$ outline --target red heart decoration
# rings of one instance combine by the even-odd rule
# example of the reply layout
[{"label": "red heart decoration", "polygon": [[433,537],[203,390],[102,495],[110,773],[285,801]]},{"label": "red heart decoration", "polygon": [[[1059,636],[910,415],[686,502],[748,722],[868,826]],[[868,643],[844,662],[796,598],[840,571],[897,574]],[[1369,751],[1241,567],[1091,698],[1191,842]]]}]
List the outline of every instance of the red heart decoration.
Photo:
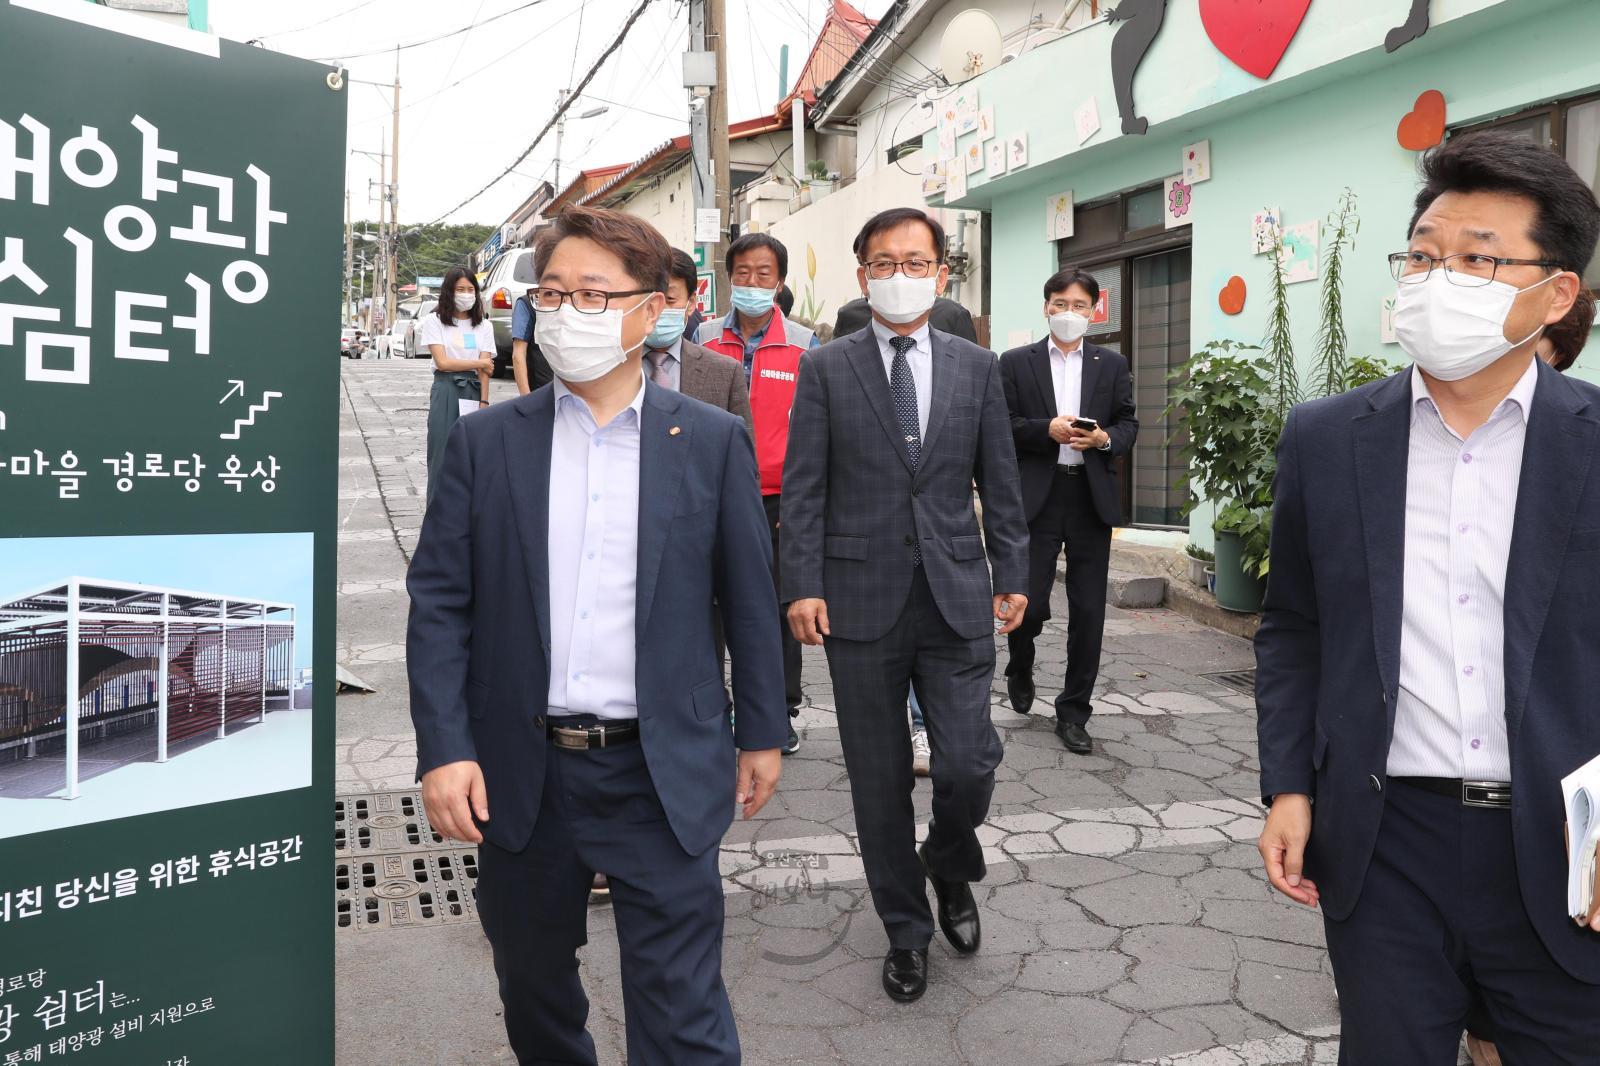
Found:
[{"label": "red heart decoration", "polygon": [[1437,145],[1442,141],[1446,126],[1446,103],[1442,93],[1436,90],[1424,91],[1417,99],[1414,108],[1401,119],[1397,131],[1398,142],[1403,148],[1413,151],[1424,151]]},{"label": "red heart decoration", "polygon": [[1232,276],[1219,294],[1218,302],[1221,309],[1224,313],[1231,316],[1240,314],[1245,305],[1247,291],[1245,281],[1239,276]]},{"label": "red heart decoration", "polygon": [[1207,35],[1220,52],[1240,68],[1264,80],[1270,77],[1293,39],[1312,0],[1199,0],[1199,12]]}]

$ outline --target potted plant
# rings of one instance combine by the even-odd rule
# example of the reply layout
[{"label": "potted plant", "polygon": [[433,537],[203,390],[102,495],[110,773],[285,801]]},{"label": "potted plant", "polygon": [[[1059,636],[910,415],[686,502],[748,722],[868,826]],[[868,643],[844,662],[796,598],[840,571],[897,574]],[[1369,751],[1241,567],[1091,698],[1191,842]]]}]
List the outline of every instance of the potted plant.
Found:
[{"label": "potted plant", "polygon": [[1185,555],[1188,565],[1188,578],[1191,583],[1200,587],[1208,587],[1206,575],[1208,568],[1214,560],[1213,553],[1190,542],[1185,549]]},{"label": "potted plant", "polygon": [[1182,453],[1188,464],[1190,497],[1185,509],[1187,514],[1204,499],[1216,504],[1215,592],[1219,604],[1230,611],[1259,611],[1268,561],[1272,477],[1275,471],[1275,447],[1281,425],[1277,403],[1278,381],[1270,366],[1258,357],[1259,347],[1226,340],[1210,343],[1172,375],[1169,413],[1185,441]]},{"label": "potted plant", "polygon": [[808,184],[810,200],[814,203],[831,193],[834,187],[834,181],[828,170],[827,166],[821,159],[811,159],[807,166]]}]

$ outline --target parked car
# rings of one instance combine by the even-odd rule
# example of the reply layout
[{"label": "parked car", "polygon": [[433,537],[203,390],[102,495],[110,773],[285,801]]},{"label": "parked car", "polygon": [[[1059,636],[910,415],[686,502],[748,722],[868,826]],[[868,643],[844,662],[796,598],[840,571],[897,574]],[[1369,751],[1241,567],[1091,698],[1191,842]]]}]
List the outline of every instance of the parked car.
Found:
[{"label": "parked car", "polygon": [[512,326],[515,301],[537,284],[532,248],[516,248],[505,252],[494,261],[486,272],[483,290],[488,316],[493,327],[496,343],[496,376],[511,377]]},{"label": "parked car", "polygon": [[425,350],[419,350],[417,335],[422,316],[432,312],[436,306],[437,296],[412,297],[397,305],[395,321],[389,333],[389,347],[391,356],[395,358],[428,358],[430,353]]}]

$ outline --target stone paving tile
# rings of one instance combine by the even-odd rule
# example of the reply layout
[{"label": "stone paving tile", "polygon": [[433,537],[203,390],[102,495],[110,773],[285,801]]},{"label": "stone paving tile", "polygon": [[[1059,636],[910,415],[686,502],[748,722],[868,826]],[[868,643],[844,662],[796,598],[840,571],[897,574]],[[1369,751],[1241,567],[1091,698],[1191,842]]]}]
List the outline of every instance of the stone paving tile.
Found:
[{"label": "stone paving tile", "polygon": [[[912,1006],[890,1003],[880,990],[879,968],[886,941],[865,889],[826,664],[819,649],[806,649],[801,751],[786,761],[779,794],[757,820],[734,822],[719,854],[727,889],[724,964],[747,1063],[1065,1063],[1247,1066],[1335,1062],[1338,1015],[1318,915],[1274,898],[1259,871],[1253,700],[1200,675],[1252,667],[1249,646],[1162,610],[1109,610],[1104,661],[1091,728],[1099,750],[1088,758],[1068,754],[1050,731],[1049,700],[1064,668],[1065,604],[1060,602],[1041,642],[1036,676],[1042,700],[1031,716],[1014,714],[997,674],[991,712],[1005,748],[991,818],[982,833],[989,874],[977,887],[986,936],[977,956],[959,958],[935,935],[928,996]],[[379,695],[341,697],[336,780],[341,791],[410,787],[414,753],[404,695],[405,566],[417,540],[424,489],[426,363],[346,363],[341,475],[340,660],[381,685]],[[622,1062],[622,1008],[613,915],[594,907],[582,966],[601,1063]],[[393,1020],[418,1026],[418,1037],[481,1047],[477,1061],[499,1061],[496,1034],[453,1030],[451,1019],[411,1014]],[[417,975],[417,981],[476,982],[492,997],[492,974]],[[365,1066],[354,1031],[342,1037],[340,1063]],[[925,827],[931,785],[919,781],[912,801]],[[827,868],[800,870],[795,855],[813,856]]]}]

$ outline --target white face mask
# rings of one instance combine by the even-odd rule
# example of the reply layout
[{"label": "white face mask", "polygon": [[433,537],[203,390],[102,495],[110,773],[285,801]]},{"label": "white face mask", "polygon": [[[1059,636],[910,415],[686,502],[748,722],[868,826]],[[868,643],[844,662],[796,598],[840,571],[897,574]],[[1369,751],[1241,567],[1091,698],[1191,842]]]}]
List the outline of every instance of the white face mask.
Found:
[{"label": "white face mask", "polygon": [[453,297],[455,306],[458,311],[467,312],[471,310],[477,302],[477,295],[474,293],[455,293]]},{"label": "white face mask", "polygon": [[623,363],[630,349],[624,350],[622,343],[623,318],[650,298],[646,297],[627,311],[611,309],[595,314],[584,314],[565,302],[555,312],[540,312],[536,318],[535,341],[556,376],[564,381],[581,383],[596,380]]},{"label": "white face mask", "polygon": [[1431,376],[1444,381],[1461,380],[1481,371],[1517,347],[1536,337],[1545,327],[1541,326],[1519,342],[1507,340],[1503,330],[1518,294],[1537,288],[1558,275],[1552,275],[1525,289],[1498,280],[1483,286],[1462,286],[1448,282],[1442,270],[1435,269],[1422,283],[1399,284],[1393,321],[1397,341],[1414,363]]},{"label": "white face mask", "polygon": [[871,310],[887,322],[901,324],[913,321],[932,309],[936,296],[937,275],[924,278],[909,278],[898,272],[886,279],[867,279],[868,299]]},{"label": "white face mask", "polygon": [[1055,339],[1063,344],[1071,344],[1077,341],[1086,333],[1089,323],[1087,316],[1070,311],[1048,315],[1048,321],[1050,332]]}]

